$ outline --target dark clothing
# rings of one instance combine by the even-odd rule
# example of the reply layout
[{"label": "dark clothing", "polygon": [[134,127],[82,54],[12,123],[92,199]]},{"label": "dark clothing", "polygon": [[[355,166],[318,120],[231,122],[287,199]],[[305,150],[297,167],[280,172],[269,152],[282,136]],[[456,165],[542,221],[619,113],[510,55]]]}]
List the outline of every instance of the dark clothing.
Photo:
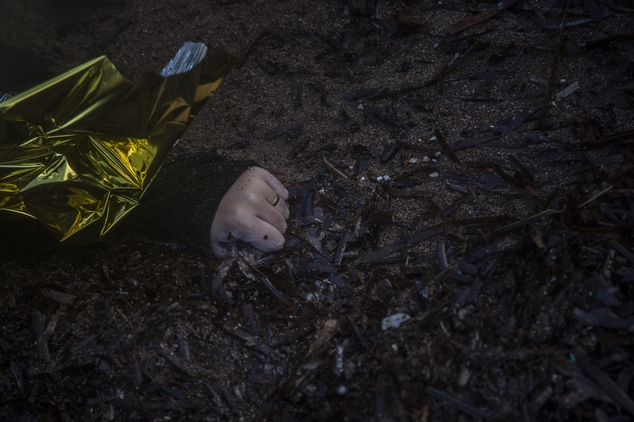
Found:
[{"label": "dark clothing", "polygon": [[205,153],[197,156],[179,156],[165,164],[142,198],[139,207],[131,213],[127,227],[135,226],[149,237],[169,239],[183,243],[203,253],[210,254],[210,230],[213,219],[220,202],[225,194],[238,177],[246,170],[256,163],[245,161],[226,161],[216,154]]}]

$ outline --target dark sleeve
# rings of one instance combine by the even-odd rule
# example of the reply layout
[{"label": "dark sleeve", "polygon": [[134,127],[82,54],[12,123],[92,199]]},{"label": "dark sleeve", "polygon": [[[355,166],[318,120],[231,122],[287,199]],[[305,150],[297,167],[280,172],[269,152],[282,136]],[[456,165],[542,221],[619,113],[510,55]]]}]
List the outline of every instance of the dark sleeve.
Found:
[{"label": "dark sleeve", "polygon": [[139,231],[150,237],[182,243],[205,254],[211,254],[210,241],[210,228],[218,206],[224,195],[239,176],[250,167],[257,164],[249,161],[232,161],[224,160],[216,154],[204,154],[195,156],[187,155],[177,156],[165,164],[142,198],[139,207],[133,211],[125,225],[133,231]]}]

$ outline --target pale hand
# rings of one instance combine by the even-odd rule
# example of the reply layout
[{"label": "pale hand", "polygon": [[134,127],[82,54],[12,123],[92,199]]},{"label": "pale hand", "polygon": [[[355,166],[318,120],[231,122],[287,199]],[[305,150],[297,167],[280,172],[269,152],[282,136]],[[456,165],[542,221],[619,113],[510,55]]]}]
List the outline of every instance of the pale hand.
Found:
[{"label": "pale hand", "polygon": [[237,240],[249,243],[263,251],[276,251],[283,247],[285,240],[283,236],[287,228],[286,220],[290,214],[286,201],[288,197],[288,192],[277,178],[267,171],[258,167],[252,167],[242,173],[222,199],[216,212],[211,228],[211,244],[214,255],[218,258],[223,258],[227,256],[233,245]]}]

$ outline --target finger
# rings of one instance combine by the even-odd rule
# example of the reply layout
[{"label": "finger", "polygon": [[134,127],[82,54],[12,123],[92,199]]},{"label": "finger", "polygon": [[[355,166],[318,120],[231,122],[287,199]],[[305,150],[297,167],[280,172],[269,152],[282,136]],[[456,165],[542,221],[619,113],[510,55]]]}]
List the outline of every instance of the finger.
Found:
[{"label": "finger", "polygon": [[271,225],[275,228],[282,233],[286,233],[285,232],[287,228],[287,224],[285,219],[282,215],[277,209],[270,206],[266,206],[256,210],[256,216],[260,219]]},{"label": "finger", "polygon": [[278,194],[280,195],[281,199],[288,200],[288,192],[287,190],[278,179],[266,170],[258,167],[258,171],[263,180]]},{"label": "finger", "polygon": [[290,215],[290,211],[287,204],[285,200],[281,199],[275,207],[276,210],[281,214],[284,219],[288,219]]},{"label": "finger", "polygon": [[215,257],[219,259],[224,259],[229,253],[231,247],[231,243],[223,242],[219,241],[219,238],[216,237],[212,237],[211,242],[212,251]]},{"label": "finger", "polygon": [[[262,186],[258,188],[261,193],[263,201],[269,205],[275,207],[281,202],[284,202],[281,195],[276,192],[267,184],[261,180]],[[273,205],[276,201],[277,199],[277,204]]]},{"label": "finger", "polygon": [[241,240],[250,243],[258,249],[269,252],[278,250],[283,247],[285,240],[281,232],[270,224],[257,218],[257,222],[251,225],[250,231],[242,231],[234,234]]}]

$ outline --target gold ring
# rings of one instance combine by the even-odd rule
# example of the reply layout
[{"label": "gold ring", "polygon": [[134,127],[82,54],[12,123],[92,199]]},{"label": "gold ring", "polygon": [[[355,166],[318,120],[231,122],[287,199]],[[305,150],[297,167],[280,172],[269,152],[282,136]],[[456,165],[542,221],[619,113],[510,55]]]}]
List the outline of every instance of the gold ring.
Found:
[{"label": "gold ring", "polygon": [[276,198],[274,200],[271,204],[274,208],[279,202],[280,198],[279,194],[276,194]]}]

